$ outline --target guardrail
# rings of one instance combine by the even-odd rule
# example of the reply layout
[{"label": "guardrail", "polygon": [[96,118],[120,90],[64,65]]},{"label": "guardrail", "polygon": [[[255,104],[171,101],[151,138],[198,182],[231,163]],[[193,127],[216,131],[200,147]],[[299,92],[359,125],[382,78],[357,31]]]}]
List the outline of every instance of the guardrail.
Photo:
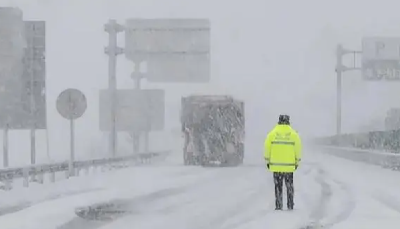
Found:
[{"label": "guardrail", "polygon": [[[66,179],[70,177],[69,170],[69,161],[63,162],[33,165],[22,167],[0,169],[0,180],[4,186],[0,188],[7,190],[12,189],[10,184],[14,179],[22,178],[24,187],[29,187],[29,178],[32,177],[35,182],[43,183],[44,179],[43,178],[44,174],[50,174],[50,182],[55,182],[55,173],[60,172],[65,172]],[[151,163],[153,159],[163,159],[169,154],[169,150],[164,152],[154,152],[137,154],[129,156],[88,160],[76,161],[73,163],[74,173],[78,177],[81,170],[86,170],[87,174],[90,168],[95,168],[107,165],[110,169],[114,169],[131,166],[133,164],[142,164]]]},{"label": "guardrail", "polygon": [[359,161],[371,164],[377,165],[395,170],[400,170],[400,130],[390,130],[388,131],[374,131],[363,133],[350,133],[324,137],[314,139],[313,143],[323,148],[324,151],[330,154],[355,161]]},{"label": "guardrail", "polygon": [[388,152],[375,150],[356,148],[341,147],[325,145],[318,145],[318,149],[319,149],[325,153],[354,161],[361,162],[381,166],[384,168],[388,168],[394,170],[400,170],[400,154],[398,153]]},{"label": "guardrail", "polygon": [[391,130],[389,131],[374,131],[363,133],[352,133],[330,136],[314,139],[314,143],[322,145],[327,145],[343,147],[348,147],[377,150],[381,151],[400,152],[400,130]]}]

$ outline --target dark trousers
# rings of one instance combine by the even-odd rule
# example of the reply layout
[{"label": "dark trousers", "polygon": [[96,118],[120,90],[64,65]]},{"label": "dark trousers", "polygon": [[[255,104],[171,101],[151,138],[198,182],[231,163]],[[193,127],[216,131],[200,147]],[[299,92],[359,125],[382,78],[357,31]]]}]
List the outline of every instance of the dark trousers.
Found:
[{"label": "dark trousers", "polygon": [[274,172],[273,175],[275,187],[275,198],[276,208],[278,209],[282,209],[283,205],[283,182],[284,180],[285,184],[287,190],[287,205],[288,209],[293,209],[294,203],[294,199],[293,201],[294,196],[293,175],[293,173],[288,173]]}]

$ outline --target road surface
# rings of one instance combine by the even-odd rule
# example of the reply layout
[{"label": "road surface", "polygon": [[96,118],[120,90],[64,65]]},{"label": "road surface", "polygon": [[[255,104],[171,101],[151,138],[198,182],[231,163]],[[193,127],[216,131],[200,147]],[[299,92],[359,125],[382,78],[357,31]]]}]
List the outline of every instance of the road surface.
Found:
[{"label": "road surface", "polygon": [[[31,188],[1,193],[0,198],[0,224],[3,229],[128,229],[132,228],[149,229],[165,228],[184,229],[302,229],[321,228],[352,229],[356,228],[375,229],[383,226],[392,228],[400,226],[400,173],[375,166],[350,161],[316,152],[306,151],[304,161],[295,176],[295,211],[274,211],[273,184],[271,174],[265,170],[262,161],[255,161],[236,168],[211,168],[185,167],[176,162],[170,162],[144,167],[132,168],[84,177]],[[105,210],[113,211],[113,218],[105,221],[92,221],[83,219],[74,214],[78,207],[103,206]]]}]

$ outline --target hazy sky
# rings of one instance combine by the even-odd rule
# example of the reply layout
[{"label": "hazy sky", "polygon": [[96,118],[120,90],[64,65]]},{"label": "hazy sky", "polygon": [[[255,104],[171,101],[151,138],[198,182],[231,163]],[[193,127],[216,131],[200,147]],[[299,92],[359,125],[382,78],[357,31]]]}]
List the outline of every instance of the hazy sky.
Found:
[{"label": "hazy sky", "polygon": [[[52,146],[67,145],[68,123],[57,114],[54,106],[57,95],[66,88],[73,87],[80,89],[87,95],[89,106],[86,114],[77,123],[78,146],[85,150],[91,144],[97,145],[107,139],[98,129],[98,90],[107,86],[107,57],[103,53],[103,47],[107,41],[107,36],[103,29],[103,24],[110,18],[116,19],[122,24],[126,18],[188,17],[210,18],[212,30],[212,82],[204,85],[142,84],[149,88],[165,88],[167,95],[166,130],[178,127],[180,100],[180,95],[193,92],[216,93],[230,93],[246,101],[247,129],[248,139],[255,148],[261,148],[263,139],[270,128],[275,124],[280,113],[287,113],[292,116],[293,126],[306,135],[333,134],[335,129],[335,48],[339,41],[349,48],[360,49],[362,37],[368,35],[381,35],[400,36],[400,18],[398,1],[379,0],[340,0],[332,1],[310,0],[271,1],[263,0],[134,0],[0,0],[3,5],[17,6],[23,9],[25,20],[47,20],[47,85],[49,125]],[[359,72],[344,73],[343,131],[358,131],[365,127],[378,128],[385,112],[391,106],[398,106],[399,87],[397,83],[374,82],[368,83],[362,81]],[[133,65],[121,55],[118,60],[118,87],[123,88],[133,87],[133,82],[129,77]],[[352,58],[346,58],[345,63],[352,63]],[[65,147],[60,154],[65,154],[69,149]],[[121,45],[125,41],[121,33]],[[127,145],[121,137],[121,144]]]}]

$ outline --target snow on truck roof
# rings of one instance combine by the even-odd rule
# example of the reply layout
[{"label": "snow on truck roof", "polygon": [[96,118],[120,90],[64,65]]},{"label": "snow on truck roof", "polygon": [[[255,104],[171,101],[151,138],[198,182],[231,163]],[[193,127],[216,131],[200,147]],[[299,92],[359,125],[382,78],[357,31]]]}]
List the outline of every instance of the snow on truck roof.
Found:
[{"label": "snow on truck roof", "polygon": [[187,109],[191,106],[186,106],[190,104],[192,105],[201,107],[208,106],[219,106],[232,105],[238,109],[240,110],[244,108],[242,108],[243,101],[237,100],[232,97],[233,96],[225,95],[190,95],[192,96],[183,97],[182,100],[182,107],[183,109]]},{"label": "snow on truck roof", "polygon": [[190,100],[192,102],[201,101],[211,101],[220,102],[233,101],[237,101],[232,96],[226,95],[193,95],[189,96],[183,98],[186,100]]}]

